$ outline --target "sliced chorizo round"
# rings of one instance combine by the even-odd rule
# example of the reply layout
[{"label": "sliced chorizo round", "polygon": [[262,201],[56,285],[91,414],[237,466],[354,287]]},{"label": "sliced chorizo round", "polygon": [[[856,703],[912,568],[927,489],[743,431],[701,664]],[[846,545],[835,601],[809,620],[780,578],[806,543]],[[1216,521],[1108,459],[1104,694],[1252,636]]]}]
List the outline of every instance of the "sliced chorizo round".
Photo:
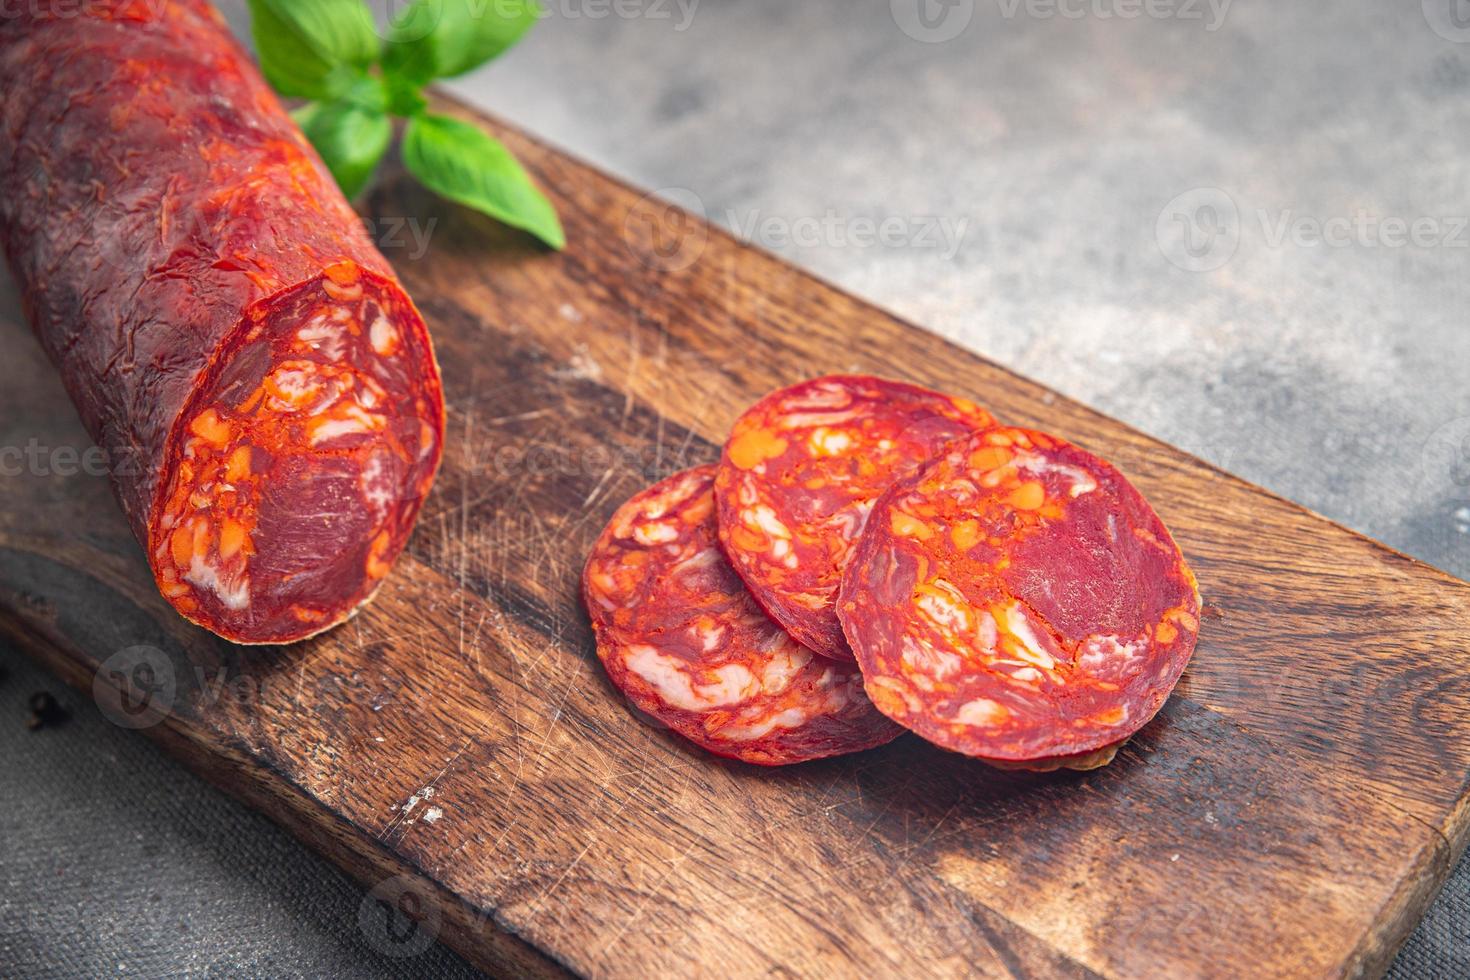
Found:
[{"label": "sliced chorizo round", "polygon": [[842,583],[837,612],[865,677],[866,691],[880,711],[941,747],[990,761],[1033,768],[1084,767],[1105,763],[1120,744],[1150,720],[1165,702],[1193,652],[1198,631],[1199,598],[1195,579],[1160,517],[1117,469],[1092,454],[1047,434],[1014,428],[994,428],[954,444],[928,468],[895,485],[877,502]]},{"label": "sliced chorizo round", "polygon": [[594,630],[598,655],[610,679],[635,708],[712,753],[762,765],[781,765],[863,750],[891,741],[903,730],[876,711],[862,690],[862,679],[855,666],[818,657],[795,641],[760,610],[726,560],[716,538],[713,491],[714,466],[703,466],[674,475],[633,497],[616,512],[593,548],[583,574],[583,596]]},{"label": "sliced chorizo round", "polygon": [[891,484],[922,467],[952,441],[995,424],[989,413],[974,403],[896,381],[864,376],[826,376],[785,388],[766,396],[738,419],[723,450],[716,482],[720,536],[727,555],[761,606],[798,641],[827,657],[851,662],[852,656],[833,608],[843,569],[874,502]]}]

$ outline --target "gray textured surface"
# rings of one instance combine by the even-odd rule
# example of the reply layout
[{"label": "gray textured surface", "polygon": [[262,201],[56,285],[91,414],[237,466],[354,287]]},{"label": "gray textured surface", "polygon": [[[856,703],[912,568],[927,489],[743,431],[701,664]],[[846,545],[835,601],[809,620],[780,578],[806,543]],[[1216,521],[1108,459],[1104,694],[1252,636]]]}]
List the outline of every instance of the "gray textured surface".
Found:
[{"label": "gray textured surface", "polygon": [[[452,86],[457,92],[640,185],[660,189],[813,271],[1037,379],[1456,575],[1470,574],[1470,268],[1470,13],[1463,0],[1343,0],[1333,3],[1140,3],[1132,20],[1128,0],[1062,0],[1069,18],[1034,0],[928,0],[931,30],[913,17],[919,0],[619,0],[544,0],[553,15],[503,61]],[[0,809],[0,973],[456,976],[465,966],[440,950],[406,963],[378,956],[355,927],[362,892],[272,827],[177,770],[139,737],[110,728],[83,700],[0,648],[0,772],[9,805]],[[1395,977],[1470,977],[1470,864],[1463,864],[1395,965]],[[22,728],[24,697],[46,685],[76,710],[68,726],[31,735]],[[1315,245],[1308,220],[1347,234]],[[870,228],[887,220],[887,243],[869,244]],[[238,24],[243,2],[222,4]]]}]

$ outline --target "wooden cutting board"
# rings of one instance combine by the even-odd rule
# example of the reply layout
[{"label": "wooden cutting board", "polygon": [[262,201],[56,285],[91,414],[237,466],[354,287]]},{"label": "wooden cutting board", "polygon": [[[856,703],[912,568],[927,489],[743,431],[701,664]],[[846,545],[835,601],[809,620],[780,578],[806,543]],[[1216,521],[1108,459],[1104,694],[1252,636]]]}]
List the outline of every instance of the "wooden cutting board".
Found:
[{"label": "wooden cutting board", "polygon": [[[345,627],[293,648],[237,649],[185,624],[161,601],[103,477],[70,472],[68,448],[89,445],[59,384],[22,322],[8,322],[0,386],[0,446],[42,448],[23,474],[0,476],[0,622],[15,641],[224,788],[260,808],[377,890],[364,906],[363,935],[389,954],[410,953],[436,933],[479,965],[503,971],[588,974],[1151,976],[1361,975],[1381,972],[1465,847],[1470,826],[1470,586],[1387,549],[904,323],[524,135],[492,124],[555,197],[572,245],[556,256],[389,173],[365,205],[384,240],[404,215],[432,229],[430,249],[386,248],[434,330],[449,397],[451,434],[444,468],[406,555],[374,604]],[[984,402],[1005,420],[1052,430],[1115,461],[1157,505],[1198,574],[1207,606],[1199,649],[1175,696],[1108,768],[1086,774],[1005,774],[909,738],[862,755],[771,771],[715,759],[638,720],[603,678],[576,591],[587,546],[619,502],[664,473],[714,458],[728,424],[761,393],[829,370],[875,372],[931,385]],[[414,917],[384,931],[391,904]]]}]

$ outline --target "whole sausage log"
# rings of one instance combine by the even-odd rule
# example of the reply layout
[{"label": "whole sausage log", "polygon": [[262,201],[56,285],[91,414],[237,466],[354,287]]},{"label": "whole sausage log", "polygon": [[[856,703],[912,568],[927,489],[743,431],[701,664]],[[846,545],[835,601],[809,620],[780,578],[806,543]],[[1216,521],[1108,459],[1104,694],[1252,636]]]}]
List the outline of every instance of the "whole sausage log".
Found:
[{"label": "whole sausage log", "polygon": [[201,0],[125,0],[79,4],[32,0],[0,21],[0,235],[36,335],[56,365],[90,435],[110,454],[114,491],[146,553],[160,591],[183,616],[237,643],[297,641],[341,622],[372,595],[404,546],[440,460],[444,420],[440,377],[424,322],[321,163],[215,11]]}]

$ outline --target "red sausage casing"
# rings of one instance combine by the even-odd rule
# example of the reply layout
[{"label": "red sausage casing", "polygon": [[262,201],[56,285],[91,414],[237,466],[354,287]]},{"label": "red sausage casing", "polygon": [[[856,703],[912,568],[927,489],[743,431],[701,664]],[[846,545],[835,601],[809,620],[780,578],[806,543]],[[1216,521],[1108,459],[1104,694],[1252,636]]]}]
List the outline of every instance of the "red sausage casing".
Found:
[{"label": "red sausage casing", "polygon": [[341,622],[373,594],[404,545],[440,460],[444,419],[439,375],[424,322],[332,179],[215,11],[201,0],[62,4],[39,0],[0,20],[0,234],[36,335],[60,371],[84,424],[112,461],[114,489],[166,598],[186,617],[233,641],[249,643],[293,642]]}]

